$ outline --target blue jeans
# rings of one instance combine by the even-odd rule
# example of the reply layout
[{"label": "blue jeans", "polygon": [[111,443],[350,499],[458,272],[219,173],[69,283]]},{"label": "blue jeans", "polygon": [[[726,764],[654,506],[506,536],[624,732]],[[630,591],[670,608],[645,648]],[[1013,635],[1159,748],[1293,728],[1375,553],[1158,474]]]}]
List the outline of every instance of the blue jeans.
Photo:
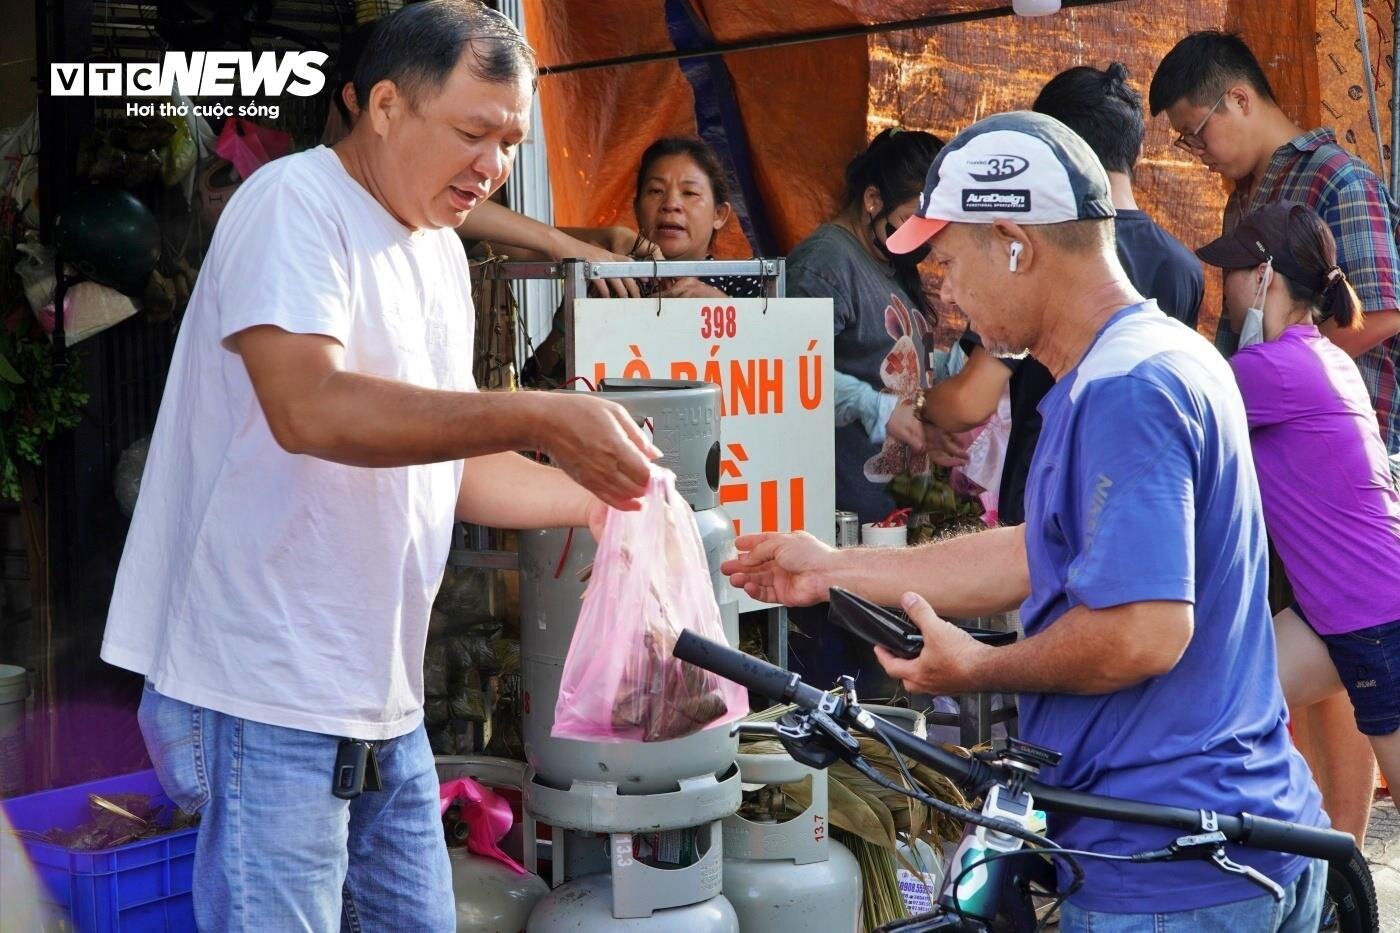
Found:
[{"label": "blue jeans", "polygon": [[424,728],[377,745],[383,789],[346,802],[331,795],[331,777],[340,738],[273,726],[229,716],[163,696],[146,685],[139,712],[140,726],[161,784],[176,805],[201,817],[194,866],[193,903],[200,931],[247,931],[253,933],[360,931],[454,931],[456,915],[449,865],[438,808],[438,780]]},{"label": "blue jeans", "polygon": [[1064,905],[1060,927],[1062,933],[1212,933],[1315,933],[1319,927],[1328,871],[1326,861],[1314,860],[1292,884],[1285,887],[1283,900],[1277,902],[1268,894],[1257,897],[1207,908],[1167,913],[1117,913],[1086,911],[1069,904]]}]

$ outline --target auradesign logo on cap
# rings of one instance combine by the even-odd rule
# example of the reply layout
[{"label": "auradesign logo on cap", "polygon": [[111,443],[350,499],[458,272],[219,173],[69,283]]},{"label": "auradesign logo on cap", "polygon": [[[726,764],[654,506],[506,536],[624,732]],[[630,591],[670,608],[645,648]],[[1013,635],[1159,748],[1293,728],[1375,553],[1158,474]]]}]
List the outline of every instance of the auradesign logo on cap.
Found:
[{"label": "auradesign logo on cap", "polygon": [[[1028,160],[1020,156],[1005,154],[998,154],[968,161],[970,178],[983,182],[993,182],[1009,180],[1025,172],[1029,166]],[[976,172],[972,169],[982,169]]]},{"label": "auradesign logo on cap", "polygon": [[1031,192],[1026,189],[963,189],[962,208],[964,212],[1031,212]]}]

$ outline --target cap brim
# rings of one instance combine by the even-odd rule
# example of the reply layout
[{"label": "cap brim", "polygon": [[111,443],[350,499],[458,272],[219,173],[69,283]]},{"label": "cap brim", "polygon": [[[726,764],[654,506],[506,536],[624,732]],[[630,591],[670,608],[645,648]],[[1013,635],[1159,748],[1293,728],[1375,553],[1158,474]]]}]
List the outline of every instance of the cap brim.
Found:
[{"label": "cap brim", "polygon": [[886,246],[891,253],[902,254],[912,252],[943,229],[950,222],[946,220],[935,220],[914,215],[909,218],[886,239]]},{"label": "cap brim", "polygon": [[1251,268],[1265,261],[1259,258],[1258,254],[1232,233],[1228,233],[1194,251],[1205,264],[1218,268],[1227,269]]}]

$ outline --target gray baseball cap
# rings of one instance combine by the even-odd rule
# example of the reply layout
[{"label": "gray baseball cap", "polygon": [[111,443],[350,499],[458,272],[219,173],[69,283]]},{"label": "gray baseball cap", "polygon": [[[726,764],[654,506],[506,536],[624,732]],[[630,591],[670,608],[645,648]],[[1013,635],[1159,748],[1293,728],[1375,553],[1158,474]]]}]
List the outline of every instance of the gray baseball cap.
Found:
[{"label": "gray baseball cap", "polygon": [[894,253],[912,252],[951,222],[989,224],[1001,218],[1023,224],[1046,224],[1115,217],[1106,171],[1086,142],[1065,125],[1051,117],[1027,110],[993,115],[968,127],[943,148],[929,170],[918,210],[887,239],[886,246]]}]

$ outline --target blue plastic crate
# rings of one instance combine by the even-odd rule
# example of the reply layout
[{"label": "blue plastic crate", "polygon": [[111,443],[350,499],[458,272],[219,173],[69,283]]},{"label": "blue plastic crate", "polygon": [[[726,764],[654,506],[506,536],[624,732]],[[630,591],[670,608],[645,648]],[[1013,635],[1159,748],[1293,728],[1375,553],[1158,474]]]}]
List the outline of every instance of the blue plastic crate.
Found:
[{"label": "blue plastic crate", "polygon": [[[69,916],[76,933],[184,933],[195,929],[191,893],[197,827],[101,851],[78,851],[25,839],[22,844],[37,876],[57,912]],[[140,793],[153,796],[158,803],[169,804],[153,771],[149,770],[0,801],[13,828],[43,832],[55,827],[72,829],[91,819],[88,794]],[[3,842],[7,847],[13,844],[14,837]]]}]

